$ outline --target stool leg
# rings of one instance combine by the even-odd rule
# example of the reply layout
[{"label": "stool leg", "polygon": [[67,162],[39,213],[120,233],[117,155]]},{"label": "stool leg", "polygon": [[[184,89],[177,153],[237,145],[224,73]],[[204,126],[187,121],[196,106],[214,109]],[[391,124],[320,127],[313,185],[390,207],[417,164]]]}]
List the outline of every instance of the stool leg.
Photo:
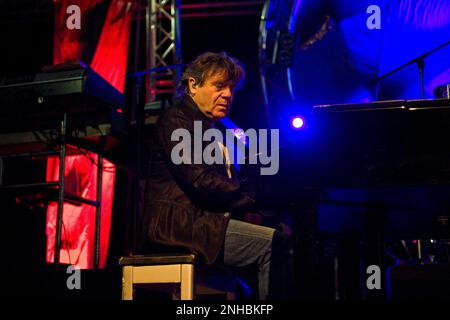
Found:
[{"label": "stool leg", "polygon": [[192,264],[182,264],[181,267],[181,285],[180,283],[181,291],[181,300],[193,300],[194,292],[194,265]]},{"label": "stool leg", "polygon": [[122,300],[133,300],[133,266],[124,266],[122,270]]}]

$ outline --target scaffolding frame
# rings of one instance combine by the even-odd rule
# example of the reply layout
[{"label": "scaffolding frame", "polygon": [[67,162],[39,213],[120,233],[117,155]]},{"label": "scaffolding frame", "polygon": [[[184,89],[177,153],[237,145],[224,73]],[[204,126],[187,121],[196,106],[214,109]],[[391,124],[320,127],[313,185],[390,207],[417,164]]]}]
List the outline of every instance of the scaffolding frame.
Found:
[{"label": "scaffolding frame", "polygon": [[182,71],[181,64],[181,21],[180,16],[181,0],[147,0],[146,15],[146,55],[147,59],[146,64],[146,69],[150,71],[146,74],[146,103],[153,103],[157,101],[177,96],[177,92],[176,87],[180,80]]}]

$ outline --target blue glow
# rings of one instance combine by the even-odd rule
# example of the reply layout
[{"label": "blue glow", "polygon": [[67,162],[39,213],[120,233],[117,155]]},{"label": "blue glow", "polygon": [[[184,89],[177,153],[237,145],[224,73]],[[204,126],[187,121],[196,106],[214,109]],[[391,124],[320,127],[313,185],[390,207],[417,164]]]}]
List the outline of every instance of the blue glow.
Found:
[{"label": "blue glow", "polygon": [[295,100],[295,93],[292,84],[292,69],[290,66],[288,69],[287,67],[287,71],[286,75],[288,79],[287,80],[289,91],[292,100]]},{"label": "blue glow", "polygon": [[234,166],[237,171],[240,171],[240,166],[237,160],[237,159],[244,158],[245,156],[245,149],[247,146],[247,138],[243,129],[239,128],[229,117],[225,117],[219,120],[226,129],[233,133],[239,143],[238,142],[237,147],[234,151]]},{"label": "blue glow", "polygon": [[[393,7],[387,33],[383,44],[384,48],[379,66],[379,74],[382,75],[401,66],[418,57],[429,52],[450,40],[450,6],[448,1],[410,1],[402,0],[398,6]],[[420,98],[420,76],[417,63],[413,63],[383,80],[380,84],[379,100],[402,98],[409,99]],[[433,91],[436,86],[450,81],[450,45],[435,52],[424,58],[424,78],[425,98],[434,98]]]},{"label": "blue glow", "polygon": [[301,0],[296,0],[295,2],[295,6],[294,4],[293,9],[291,17],[289,24],[289,30],[290,32],[294,32],[295,31],[294,28],[296,24],[296,20],[298,13],[299,8]]},{"label": "blue glow", "polygon": [[[450,40],[450,0],[348,0],[344,2],[340,0],[303,0],[301,10],[315,6],[323,9],[301,14],[308,17],[308,24],[303,24],[299,21],[296,33],[302,35],[305,29],[310,28],[317,32],[326,15],[330,15],[334,26],[319,40],[304,50],[297,50],[292,69],[293,91],[297,102],[306,105],[367,102],[378,100],[405,99],[420,99],[420,79],[417,64],[412,64],[378,82],[378,78],[393,70],[443,44]],[[424,82],[425,98],[434,98],[433,90],[439,85],[450,82],[450,45],[433,53],[425,58]],[[373,4],[379,7],[379,15],[380,29],[369,29],[367,25],[373,13],[367,12],[367,8]]]},{"label": "blue glow", "polygon": [[[294,33],[298,14],[301,1],[302,0],[296,0],[294,5],[289,23],[289,31],[290,33]],[[295,93],[292,86],[292,67],[287,68],[287,78],[288,76],[287,82],[289,87],[289,91],[292,100],[295,100]]]}]

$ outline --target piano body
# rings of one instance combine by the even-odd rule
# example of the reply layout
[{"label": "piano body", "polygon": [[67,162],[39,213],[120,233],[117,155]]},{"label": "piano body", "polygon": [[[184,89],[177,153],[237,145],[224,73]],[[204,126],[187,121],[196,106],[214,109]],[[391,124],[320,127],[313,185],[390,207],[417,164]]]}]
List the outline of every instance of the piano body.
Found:
[{"label": "piano body", "polygon": [[[360,298],[364,291],[371,298],[386,298],[385,280],[381,290],[363,290],[360,277],[367,276],[360,266],[377,265],[381,267],[384,281],[386,262],[385,240],[390,239],[450,239],[448,220],[450,213],[450,143],[450,99],[431,100],[407,100],[381,101],[370,103],[314,106],[308,119],[309,127],[299,134],[295,143],[286,148],[280,150],[280,170],[276,176],[259,176],[256,181],[269,208],[286,207],[293,213],[296,248],[301,295],[306,298],[314,296],[315,285],[320,282],[318,248],[321,237],[333,232],[343,235],[347,242],[341,267],[348,270],[340,289],[341,298]],[[350,234],[350,242],[345,234]]]}]

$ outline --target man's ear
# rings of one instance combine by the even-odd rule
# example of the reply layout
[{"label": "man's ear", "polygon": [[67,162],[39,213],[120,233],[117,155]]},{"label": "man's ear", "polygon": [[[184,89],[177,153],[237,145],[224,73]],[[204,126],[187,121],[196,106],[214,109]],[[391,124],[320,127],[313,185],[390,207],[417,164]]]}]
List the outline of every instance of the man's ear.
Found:
[{"label": "man's ear", "polygon": [[189,91],[193,94],[195,94],[197,90],[196,87],[197,89],[197,84],[196,80],[192,77],[189,77],[188,81]]}]

